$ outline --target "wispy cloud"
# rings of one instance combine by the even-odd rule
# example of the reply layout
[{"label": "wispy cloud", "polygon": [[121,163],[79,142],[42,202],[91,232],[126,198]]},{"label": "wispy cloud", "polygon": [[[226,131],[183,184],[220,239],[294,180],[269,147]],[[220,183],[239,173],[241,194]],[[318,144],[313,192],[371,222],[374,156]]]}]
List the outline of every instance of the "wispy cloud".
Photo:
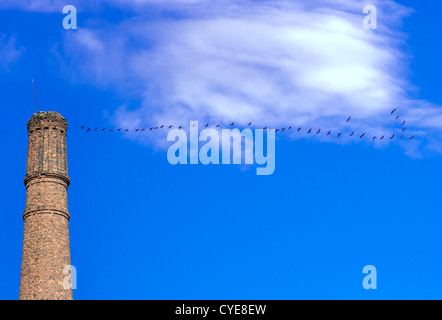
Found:
[{"label": "wispy cloud", "polygon": [[[135,17],[112,24],[96,21],[88,28],[85,22],[77,32],[66,34],[65,55],[77,68],[78,75],[98,86],[117,90],[126,96],[129,101],[139,101],[138,109],[118,109],[115,120],[118,124],[132,122],[140,126],[166,122],[171,124],[187,122],[191,120],[247,123],[251,121],[258,126],[280,127],[291,125],[315,125],[331,130],[338,130],[349,114],[353,116],[352,126],[363,131],[369,130],[376,134],[391,130],[396,124],[388,114],[396,106],[423,137],[435,134],[442,136],[440,122],[434,120],[442,117],[441,109],[428,102],[411,100],[407,92],[414,90],[407,77],[410,56],[404,52],[405,36],[400,32],[401,20],[412,11],[392,1],[374,1],[379,13],[378,30],[365,30],[362,26],[364,1],[350,0],[328,1],[257,1],[221,0],[215,1],[181,0],[160,1],[150,0],[112,0],[106,2],[125,10],[135,11]],[[146,6],[163,13],[146,17]],[[34,1],[34,7],[46,1]],[[57,2],[48,0],[53,7]]]},{"label": "wispy cloud", "polygon": [[0,68],[8,68],[8,66],[15,62],[22,54],[22,49],[19,48],[16,43],[16,39],[15,36],[11,36],[7,37],[6,35],[2,34],[0,34]]}]

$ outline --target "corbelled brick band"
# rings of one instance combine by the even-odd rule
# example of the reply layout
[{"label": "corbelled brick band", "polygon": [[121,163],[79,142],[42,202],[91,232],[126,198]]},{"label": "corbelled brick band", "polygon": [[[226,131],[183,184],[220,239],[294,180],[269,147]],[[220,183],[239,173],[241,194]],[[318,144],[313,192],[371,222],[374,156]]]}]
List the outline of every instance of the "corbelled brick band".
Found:
[{"label": "corbelled brick band", "polygon": [[70,266],[69,221],[70,216],[67,201],[67,189],[70,183],[67,170],[66,134],[67,128],[67,121],[57,111],[35,113],[28,122],[28,150],[26,175],[24,181],[27,190],[25,210],[23,214],[24,224],[23,250],[19,299],[73,299],[72,292],[66,266]]}]

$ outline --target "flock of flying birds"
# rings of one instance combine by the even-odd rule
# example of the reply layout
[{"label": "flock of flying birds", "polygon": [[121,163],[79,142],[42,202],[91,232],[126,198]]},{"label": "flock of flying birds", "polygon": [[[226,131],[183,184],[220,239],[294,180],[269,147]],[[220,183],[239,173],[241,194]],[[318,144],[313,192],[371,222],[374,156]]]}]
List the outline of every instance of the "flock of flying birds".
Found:
[{"label": "flock of flying birds", "polygon": [[[80,130],[86,130],[87,133],[97,131],[113,133],[111,132],[128,132],[130,131],[139,133],[146,132],[163,129],[163,128],[170,129],[175,127],[172,125],[164,125],[152,127],[148,129],[142,128],[134,129],[133,130],[118,128],[120,129],[110,129],[107,131],[106,128],[99,129],[97,126],[95,129],[87,128],[83,125]],[[406,122],[407,121],[403,121],[400,126],[401,126],[402,130],[400,135],[392,134],[391,137],[385,135],[380,137],[379,140],[391,140],[397,138],[404,139],[405,131],[407,130],[405,126]],[[289,126],[288,128],[276,129],[265,127],[262,129],[270,131],[275,130],[276,133],[285,131],[296,130],[297,132],[301,132],[303,128],[302,127],[296,128]],[[331,130],[322,131],[322,129],[317,130],[313,130],[313,128],[309,128],[306,134],[309,135],[316,132],[317,135],[324,131],[324,133],[327,131],[326,135],[329,136],[333,134]],[[357,137],[355,130],[348,135],[351,137]],[[367,133],[365,132],[358,137],[361,139],[367,137]],[[391,110],[391,115],[395,116],[397,109]],[[341,138],[344,134],[341,132],[339,132],[336,137]],[[412,140],[416,137],[413,135],[410,137],[405,139]],[[371,141],[374,141],[379,137],[373,136]],[[351,115],[346,122],[348,123],[352,119]],[[236,122],[233,122],[228,125],[230,126],[234,126]],[[395,118],[397,120],[401,119],[398,114]],[[247,126],[251,126],[253,122],[249,122]],[[204,127],[208,129],[209,125],[208,123]],[[214,127],[219,129],[220,125],[219,124]],[[183,129],[183,126],[178,126],[178,129]],[[192,126],[195,127],[196,123]]]}]

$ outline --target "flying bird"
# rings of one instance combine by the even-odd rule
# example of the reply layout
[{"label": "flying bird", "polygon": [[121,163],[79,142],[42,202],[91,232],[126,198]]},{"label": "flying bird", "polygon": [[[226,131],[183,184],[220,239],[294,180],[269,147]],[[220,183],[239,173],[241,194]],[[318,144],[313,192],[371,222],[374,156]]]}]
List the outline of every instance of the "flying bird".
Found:
[{"label": "flying bird", "polygon": [[355,132],[352,132],[350,135],[350,137],[354,135]]},{"label": "flying bird", "polygon": [[280,130],[278,129],[277,128],[275,132],[278,132]]},{"label": "flying bird", "polygon": [[376,137],[375,135],[373,138],[373,142],[376,138]]},{"label": "flying bird", "polygon": [[382,140],[386,137],[384,136],[383,136],[379,139]]},{"label": "flying bird", "polygon": [[360,138],[362,138],[367,134],[365,133],[361,135]]},{"label": "flying bird", "polygon": [[158,127],[154,127],[154,130],[158,129]]},{"label": "flying bird", "polygon": [[205,126],[207,129],[208,125],[208,124],[206,124]]},{"label": "flying bird", "polygon": [[216,128],[220,127],[218,126],[220,125],[216,125]]},{"label": "flying bird", "polygon": [[351,119],[351,115],[347,120],[346,122],[349,122]]},{"label": "flying bird", "polygon": [[125,129],[125,132],[128,132],[129,130],[130,129]]},{"label": "flying bird", "polygon": [[405,128],[401,130],[403,131],[402,132],[406,131],[406,128]]},{"label": "flying bird", "polygon": [[234,124],[234,122],[233,122],[229,125],[233,126]]},{"label": "flying bird", "polygon": [[283,132],[285,129],[284,127],[281,131]]},{"label": "flying bird", "polygon": [[395,135],[394,133],[390,139],[391,141],[395,136]]},{"label": "flying bird", "polygon": [[143,131],[145,131],[145,129],[140,130]]},{"label": "flying bird", "polygon": [[95,128],[94,131],[97,131],[98,128]]},{"label": "flying bird", "polygon": [[84,129],[85,126],[84,125],[80,128],[83,129]]},{"label": "flying bird", "polygon": [[114,130],[110,129],[109,132],[114,132]]},{"label": "flying bird", "polygon": [[338,136],[339,139],[340,137],[342,134],[343,133],[339,133]]},{"label": "flying bird", "polygon": [[302,128],[301,126],[300,129],[299,127],[297,131],[299,132]]},{"label": "flying bird", "polygon": [[163,128],[165,126],[163,125],[159,128]]},{"label": "flying bird", "polygon": [[121,128],[120,128],[116,131],[121,131]]},{"label": "flying bird", "polygon": [[319,129],[316,134],[319,134],[321,130],[322,129]]},{"label": "flying bird", "polygon": [[399,116],[397,116],[396,119],[397,120],[401,117]]},{"label": "flying bird", "polygon": [[288,130],[291,130],[292,127],[289,127]]},{"label": "flying bird", "polygon": [[393,113],[398,109],[393,109],[395,110],[392,110],[391,114],[395,114]]},{"label": "flying bird", "polygon": [[151,127],[149,131],[152,131],[154,129],[152,128]]},{"label": "flying bird", "polygon": [[90,128],[88,128],[87,131],[88,132],[92,129]]},{"label": "flying bird", "polygon": [[248,126],[250,126],[252,123],[253,122],[249,122]]},{"label": "flying bird", "polygon": [[331,129],[327,134],[327,136],[331,134]]},{"label": "flying bird", "polygon": [[105,128],[104,128],[100,131],[105,131]]},{"label": "flying bird", "polygon": [[169,129],[173,127],[173,125],[171,125],[170,127],[169,125]]},{"label": "flying bird", "polygon": [[412,140],[415,136],[414,135],[408,140]]},{"label": "flying bird", "polygon": [[404,122],[400,125],[402,126],[405,125],[406,121],[402,121]]},{"label": "flying bird", "polygon": [[308,132],[308,134],[310,134],[312,130],[311,128]]},{"label": "flying bird", "polygon": [[402,139],[404,138],[404,135],[403,135],[399,138]]},{"label": "flying bird", "polygon": [[179,126],[179,130],[182,129],[182,126]]}]

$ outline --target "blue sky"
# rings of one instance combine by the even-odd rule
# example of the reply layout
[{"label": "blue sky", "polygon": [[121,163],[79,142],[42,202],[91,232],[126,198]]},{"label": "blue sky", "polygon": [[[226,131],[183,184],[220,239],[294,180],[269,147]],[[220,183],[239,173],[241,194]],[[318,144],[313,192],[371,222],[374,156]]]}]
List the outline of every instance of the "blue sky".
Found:
[{"label": "blue sky", "polygon": [[[78,270],[78,289],[74,291],[74,299],[441,299],[441,205],[439,200],[441,173],[442,100],[438,78],[442,71],[439,14],[442,4],[418,1],[374,2],[378,9],[378,30],[366,31],[362,27],[364,1],[343,0],[338,5],[326,0],[310,4],[305,1],[172,1],[97,1],[93,6],[85,1],[5,1],[0,6],[0,91],[2,119],[3,181],[0,222],[0,299],[18,299],[25,194],[24,181],[27,145],[26,122],[36,110],[31,81],[34,77],[41,109],[59,111],[68,121],[69,204],[72,263]],[[397,133],[399,125],[389,114],[393,107],[407,123],[407,135],[416,134],[415,141],[377,141],[319,136],[307,138],[294,133],[276,136],[276,170],[271,176],[257,176],[253,166],[169,165],[166,155],[168,144],[164,132],[147,135],[86,134],[80,126],[132,129],[166,123],[176,124],[193,120],[225,124],[236,121],[241,128],[251,120],[256,127],[285,127],[289,125],[337,130],[367,132],[370,136]],[[74,4],[78,11],[78,30],[64,30],[62,9],[65,4]],[[378,290],[363,290],[363,266],[374,265],[378,273]],[[350,114],[353,121],[344,124]]]}]

